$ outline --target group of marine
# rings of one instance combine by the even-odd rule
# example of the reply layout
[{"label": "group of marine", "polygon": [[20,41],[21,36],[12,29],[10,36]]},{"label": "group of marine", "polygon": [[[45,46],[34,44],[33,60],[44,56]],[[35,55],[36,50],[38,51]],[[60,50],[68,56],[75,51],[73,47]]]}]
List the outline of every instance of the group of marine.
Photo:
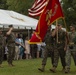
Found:
[{"label": "group of marine", "polygon": [[48,28],[47,33],[43,41],[46,43],[44,54],[44,56],[42,62],[42,67],[37,69],[42,72],[46,71],[45,70],[45,67],[48,55],[48,53],[50,53],[52,61],[52,68],[49,70],[54,73],[56,72],[57,65],[58,67],[59,58],[60,58],[62,66],[62,71],[63,69],[64,73],[69,73],[70,71],[71,61],[71,57],[72,55],[75,64],[76,66],[76,33],[75,29],[76,31],[76,26],[73,24],[72,24],[69,26],[70,30],[69,32],[68,32],[64,30],[63,31],[62,24],[58,24],[55,29],[50,29],[50,27]]},{"label": "group of marine", "polygon": [[[68,32],[62,29],[62,25],[60,24],[59,24],[54,28],[56,29],[53,29],[49,27],[48,28],[46,35],[43,41],[44,43],[45,41],[46,47],[45,45],[44,56],[42,62],[42,67],[37,69],[42,72],[46,71],[45,70],[45,67],[48,55],[48,53],[50,53],[52,61],[52,68],[49,70],[54,73],[56,72],[57,65],[58,67],[59,58],[60,56],[62,67],[62,71],[63,69],[65,73],[69,73],[70,71],[71,60],[71,56],[72,56],[75,64],[76,66],[76,33],[75,29],[76,31],[76,26],[73,24],[69,26],[70,28],[70,32]],[[13,26],[11,25],[10,24],[9,29],[6,33],[7,40],[7,44],[6,44],[4,39],[5,39],[3,35],[1,28],[0,31],[0,67],[2,66],[3,56],[3,50],[5,46],[6,45],[7,45],[8,51],[8,60],[7,58],[9,66],[14,66],[12,62],[13,62],[15,47],[15,36],[12,31],[13,31]]]}]

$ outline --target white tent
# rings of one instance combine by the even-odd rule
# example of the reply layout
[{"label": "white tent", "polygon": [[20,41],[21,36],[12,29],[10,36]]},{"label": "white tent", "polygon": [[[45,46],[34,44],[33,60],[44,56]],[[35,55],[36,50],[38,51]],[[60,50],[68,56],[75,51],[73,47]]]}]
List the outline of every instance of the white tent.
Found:
[{"label": "white tent", "polygon": [[[24,29],[26,27],[28,29],[33,28],[31,29],[36,29],[36,28],[38,21],[39,20],[26,16],[21,14],[13,11],[5,10],[0,9],[0,27],[4,27],[3,26],[6,28],[9,27],[7,26],[11,24],[15,27],[13,28],[19,28]],[[52,28],[55,28],[54,24],[53,26],[52,24]]]},{"label": "white tent", "polygon": [[5,26],[3,27],[8,27],[8,25],[12,24],[15,28],[19,28],[17,27],[22,28],[26,28],[24,27],[28,28],[31,28],[35,29],[37,25],[38,21],[38,20],[35,19],[24,15],[18,13],[13,11],[4,10],[0,9],[0,27]]}]

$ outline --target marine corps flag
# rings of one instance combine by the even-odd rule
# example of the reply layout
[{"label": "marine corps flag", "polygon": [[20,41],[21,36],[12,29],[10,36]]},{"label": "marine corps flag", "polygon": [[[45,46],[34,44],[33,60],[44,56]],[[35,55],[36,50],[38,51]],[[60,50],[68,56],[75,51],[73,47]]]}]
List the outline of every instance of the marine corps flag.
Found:
[{"label": "marine corps flag", "polygon": [[55,21],[60,18],[64,18],[64,16],[62,12],[61,6],[60,5],[59,0],[48,0],[48,2],[43,12],[40,17],[36,30],[33,35],[29,41],[30,44],[34,44],[42,42],[42,41],[44,38],[46,34],[48,27],[49,26]]}]

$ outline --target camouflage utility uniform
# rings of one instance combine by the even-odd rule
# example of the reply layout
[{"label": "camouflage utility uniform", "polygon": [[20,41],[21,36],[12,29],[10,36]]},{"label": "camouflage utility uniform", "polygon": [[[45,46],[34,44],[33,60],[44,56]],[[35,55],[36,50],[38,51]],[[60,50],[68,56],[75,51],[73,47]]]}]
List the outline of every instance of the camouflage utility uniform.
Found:
[{"label": "camouflage utility uniform", "polygon": [[72,32],[74,33],[70,32],[69,35],[70,42],[69,42],[66,53],[66,71],[67,73],[70,69],[71,61],[71,54],[72,56],[75,64],[76,66],[76,32]]},{"label": "camouflage utility uniform", "polygon": [[11,64],[12,64],[13,58],[14,60],[15,50],[15,37],[14,33],[9,34],[11,35],[7,35],[7,41],[8,53],[8,63]]},{"label": "camouflage utility uniform", "polygon": [[[56,68],[58,64],[59,58],[60,55],[61,62],[64,69],[66,65],[65,60],[65,51],[64,50],[66,38],[66,32],[61,29],[61,30],[58,31],[58,43],[57,40],[55,44],[54,55],[54,60],[53,67],[55,67]],[[56,39],[57,39],[57,38],[56,37]]]},{"label": "camouflage utility uniform", "polygon": [[52,65],[53,63],[53,46],[54,40],[51,35],[51,32],[47,32],[47,33],[44,40],[46,45],[44,49],[45,49],[44,52],[44,56],[42,62],[42,68],[41,69],[39,68],[40,71],[44,71],[44,70],[46,63],[48,55],[49,53],[51,55]]},{"label": "camouflage utility uniform", "polygon": [[53,63],[53,54],[52,56],[53,52],[53,47],[54,39],[52,37],[50,32],[49,31],[46,35],[45,40],[45,44],[46,44],[44,52],[44,57],[42,61],[42,65],[46,65],[46,61],[49,53],[50,55],[51,53],[52,65]]},{"label": "camouflage utility uniform", "polygon": [[2,34],[0,34],[0,64],[2,64],[4,52],[5,40]]}]

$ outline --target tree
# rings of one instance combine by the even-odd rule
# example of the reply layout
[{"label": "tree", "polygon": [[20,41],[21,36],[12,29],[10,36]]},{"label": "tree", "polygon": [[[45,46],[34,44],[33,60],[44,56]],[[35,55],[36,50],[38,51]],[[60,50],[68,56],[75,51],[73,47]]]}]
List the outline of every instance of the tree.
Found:
[{"label": "tree", "polygon": [[66,23],[68,26],[72,24],[72,23],[75,24],[76,24],[76,0],[62,0],[62,5],[65,17]]},{"label": "tree", "polygon": [[17,12],[28,15],[28,9],[31,8],[32,4],[34,1],[35,0],[7,0],[8,9],[11,10],[17,11]]},{"label": "tree", "polygon": [[5,0],[0,0],[0,9],[8,9],[8,7],[6,3],[8,2]]}]

